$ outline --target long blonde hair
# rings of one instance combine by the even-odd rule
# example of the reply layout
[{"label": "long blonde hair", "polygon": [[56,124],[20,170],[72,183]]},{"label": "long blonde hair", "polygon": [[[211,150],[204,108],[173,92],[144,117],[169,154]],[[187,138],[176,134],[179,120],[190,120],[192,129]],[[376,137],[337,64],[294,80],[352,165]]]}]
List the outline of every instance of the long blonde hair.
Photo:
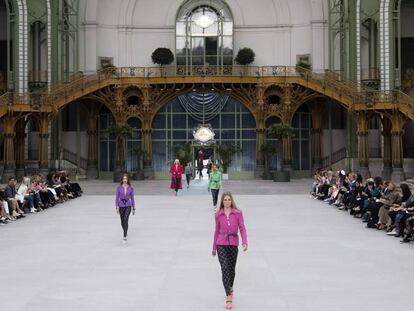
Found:
[{"label": "long blonde hair", "polygon": [[233,196],[231,192],[224,192],[221,197],[219,208],[219,211],[223,209],[224,209],[224,199],[226,196],[230,197],[231,201],[231,208],[237,211],[239,211],[239,210],[234,200]]}]

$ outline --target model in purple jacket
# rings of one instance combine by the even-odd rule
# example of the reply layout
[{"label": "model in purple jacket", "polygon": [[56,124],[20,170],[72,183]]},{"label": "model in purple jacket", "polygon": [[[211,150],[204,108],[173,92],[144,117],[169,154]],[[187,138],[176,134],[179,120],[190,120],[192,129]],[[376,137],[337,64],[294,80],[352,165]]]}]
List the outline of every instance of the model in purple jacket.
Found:
[{"label": "model in purple jacket", "polygon": [[214,256],[218,253],[218,258],[221,266],[222,274],[222,279],[227,298],[226,301],[226,309],[232,309],[233,293],[233,287],[235,276],[235,270],[237,261],[239,240],[238,232],[240,231],[242,242],[243,250],[247,251],[248,247],[247,234],[242,211],[238,209],[230,192],[227,192],[222,195],[219,209],[215,216],[215,230],[214,234],[212,255]]},{"label": "model in purple jacket", "polygon": [[129,217],[131,213],[131,209],[134,216],[135,214],[135,207],[134,194],[134,190],[130,183],[128,175],[124,174],[122,180],[120,184],[117,188],[116,191],[115,205],[117,213],[120,215],[122,230],[123,228],[123,238],[122,242],[125,244],[127,240],[127,236]]}]

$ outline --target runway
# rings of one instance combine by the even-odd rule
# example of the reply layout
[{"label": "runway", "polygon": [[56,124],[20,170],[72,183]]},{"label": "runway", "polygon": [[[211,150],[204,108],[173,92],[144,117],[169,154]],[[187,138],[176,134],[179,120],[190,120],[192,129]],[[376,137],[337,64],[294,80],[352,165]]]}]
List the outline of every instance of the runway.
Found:
[{"label": "runway", "polygon": [[[105,310],[207,311],[224,310],[224,292],[217,258],[211,256],[211,250],[214,225],[210,195],[200,186],[183,192],[177,197],[166,195],[136,195],[137,213],[131,217],[128,244],[122,246],[120,221],[113,207],[114,197],[109,195],[87,195],[0,228],[0,304],[2,310],[13,311],[58,310],[62,311]],[[401,245],[396,238],[386,236],[383,232],[366,229],[361,222],[304,194],[254,195],[235,195],[236,202],[244,212],[249,239],[249,252],[243,253],[240,249],[235,286],[234,310],[348,311],[353,310],[397,310],[414,305],[414,296],[410,294],[414,273],[413,257],[414,245]]]}]

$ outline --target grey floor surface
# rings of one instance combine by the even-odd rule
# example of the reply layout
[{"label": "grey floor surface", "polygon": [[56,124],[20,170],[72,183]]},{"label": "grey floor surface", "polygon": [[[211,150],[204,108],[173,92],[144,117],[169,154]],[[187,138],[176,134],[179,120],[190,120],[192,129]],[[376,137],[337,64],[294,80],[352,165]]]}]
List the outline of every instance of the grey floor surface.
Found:
[{"label": "grey floor surface", "polygon": [[[184,189],[177,198],[167,191],[161,195],[142,195],[137,188],[137,214],[131,218],[128,245],[122,245],[120,223],[113,207],[113,195],[87,195],[0,228],[0,310],[18,311],[148,310],[165,311],[224,310],[224,294],[218,260],[210,255],[214,222],[210,198],[203,183],[199,182],[190,190]],[[413,306],[414,245],[401,245],[396,238],[386,236],[383,232],[364,228],[361,222],[304,194],[294,195],[285,190],[285,194],[239,194],[235,197],[240,208],[244,211],[250,246],[248,253],[240,252],[235,285],[234,309],[254,311],[267,310],[286,310],[297,311],[404,310]],[[245,182],[244,187],[262,192],[265,187],[260,183]],[[109,183],[100,187],[109,191],[114,185]],[[241,192],[243,183],[233,187]],[[160,182],[156,187],[163,187],[166,182]],[[280,187],[269,183],[266,187]],[[229,182],[224,188],[232,188]]]}]

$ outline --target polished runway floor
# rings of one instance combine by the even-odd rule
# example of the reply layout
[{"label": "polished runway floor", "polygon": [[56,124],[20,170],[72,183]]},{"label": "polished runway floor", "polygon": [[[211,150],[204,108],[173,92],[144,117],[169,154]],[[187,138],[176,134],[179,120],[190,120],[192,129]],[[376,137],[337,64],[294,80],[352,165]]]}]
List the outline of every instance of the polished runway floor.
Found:
[{"label": "polished runway floor", "polygon": [[[212,235],[214,226],[211,200],[203,182],[195,183],[190,190],[184,189],[177,198],[166,191],[161,195],[143,195],[140,189],[143,184],[137,183],[137,214],[131,217],[128,245],[122,245],[120,222],[113,207],[114,196],[109,195],[93,195],[89,194],[19,221],[0,227],[0,309],[10,311],[33,311],[56,310],[62,311],[105,310],[207,311],[224,310],[224,294],[218,260],[211,256]],[[244,184],[250,195],[236,194],[236,201],[244,213],[250,244],[248,253],[240,252],[235,285],[234,310],[260,311],[265,310],[317,311],[373,310],[377,311],[404,310],[413,305],[414,297],[411,293],[414,274],[414,244],[401,245],[398,240],[375,230],[366,229],[361,222],[304,194],[293,194],[295,187],[306,188],[306,184],[293,186],[282,194],[263,194],[265,187],[272,189],[280,186],[274,182],[249,182]],[[237,193],[243,189],[243,183],[233,186],[230,182],[224,187]],[[155,188],[167,188],[167,180],[152,183]],[[99,188],[97,181],[93,187],[110,190],[115,184],[105,183]]]}]

